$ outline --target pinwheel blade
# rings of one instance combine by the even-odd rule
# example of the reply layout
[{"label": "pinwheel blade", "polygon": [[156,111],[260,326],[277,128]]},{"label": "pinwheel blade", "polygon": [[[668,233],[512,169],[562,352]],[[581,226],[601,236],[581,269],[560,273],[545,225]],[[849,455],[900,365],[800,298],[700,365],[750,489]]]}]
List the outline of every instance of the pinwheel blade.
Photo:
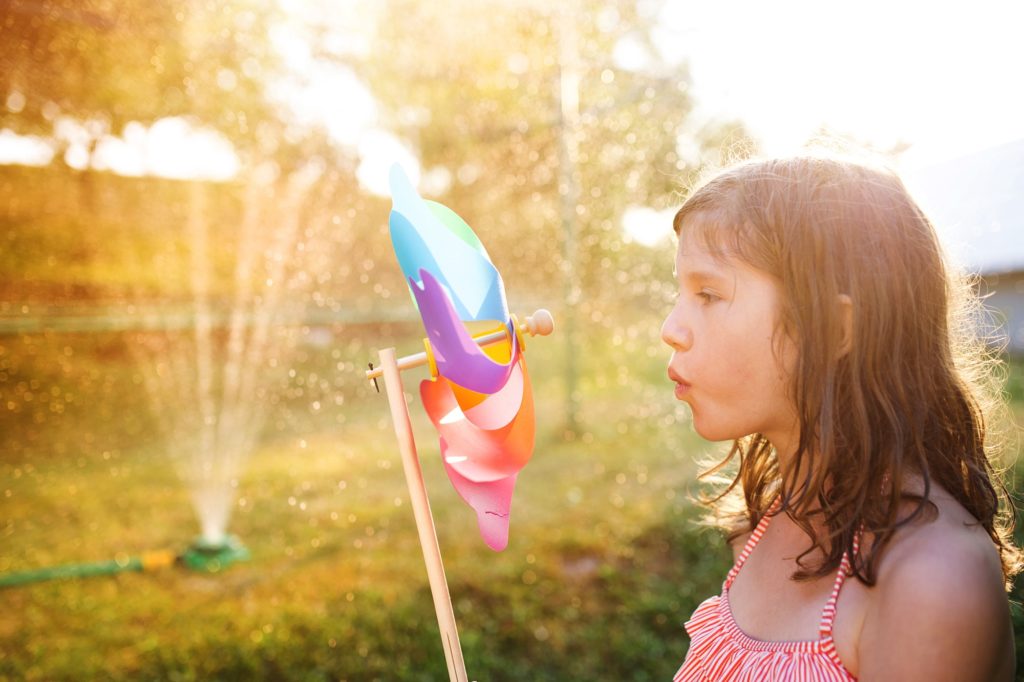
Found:
[{"label": "pinwheel blade", "polygon": [[[465,388],[481,393],[493,393],[507,381],[518,355],[518,343],[513,329],[510,329],[509,337],[512,345],[510,361],[506,364],[497,363],[475,342],[458,316],[457,312],[437,279],[427,270],[421,269],[419,273],[422,285],[410,280],[410,286],[417,302],[421,317],[429,339],[439,375]],[[509,328],[509,319],[501,321]]]},{"label": "pinwheel blade", "polygon": [[[498,552],[507,546],[511,500],[518,474],[532,456],[535,436],[535,418],[531,386],[514,324],[508,310],[503,283],[485,248],[467,223],[446,206],[421,199],[399,167],[394,166],[390,177],[393,200],[390,227],[395,252],[426,330],[438,377],[420,383],[421,399],[429,417],[438,432],[445,471],[459,495],[476,512],[480,531],[487,545]],[[482,349],[469,329],[505,330],[507,340]]]},{"label": "pinwheel blade", "polygon": [[390,221],[392,241],[401,268],[406,279],[416,279],[421,268],[431,272],[450,293],[452,300],[461,320],[508,319],[508,312],[501,280],[486,251],[470,228],[454,212],[439,204],[424,201],[417,193],[398,165],[392,167],[390,177],[393,205]]},{"label": "pinwheel blade", "polygon": [[[500,389],[470,409],[465,409],[459,404],[450,382],[442,377],[435,381],[425,380],[420,385],[421,398],[428,415],[440,435],[448,444],[448,452],[444,461],[462,475],[472,480],[480,482],[500,479],[519,471],[530,459],[534,445],[535,419],[529,380],[524,367],[518,363],[513,378]],[[493,427],[507,419],[503,425]]]},{"label": "pinwheel blade", "polygon": [[[460,496],[477,514],[478,525],[481,535],[488,547],[495,551],[502,551],[507,547],[509,532],[509,522],[511,501],[518,474],[490,482],[476,482],[461,476],[446,463],[445,468],[451,482]],[[445,451],[445,441],[441,440],[442,455]]]}]

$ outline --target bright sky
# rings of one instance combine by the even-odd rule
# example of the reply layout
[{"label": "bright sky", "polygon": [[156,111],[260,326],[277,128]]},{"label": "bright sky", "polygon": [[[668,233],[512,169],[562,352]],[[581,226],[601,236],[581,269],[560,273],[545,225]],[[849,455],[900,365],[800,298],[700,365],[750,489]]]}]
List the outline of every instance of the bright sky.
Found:
[{"label": "bright sky", "polygon": [[[1018,34],[1024,23],[1024,3],[1019,0],[974,0],[970,3],[921,2],[916,0],[860,0],[856,4],[805,0],[757,0],[689,1],[669,0],[658,18],[657,45],[667,58],[689,62],[700,118],[733,117],[744,120],[769,154],[793,151],[823,125],[884,148],[900,140],[913,145],[901,163],[908,170],[1024,137],[1024,42]],[[281,86],[278,95],[292,106],[298,121],[325,122],[336,141],[353,147],[363,159],[359,177],[369,191],[386,192],[386,170],[394,160],[415,165],[412,151],[378,127],[376,105],[351,73],[315,63],[304,33],[284,25],[273,38],[291,66],[308,79],[309,87]],[[159,122],[148,129],[137,125],[120,137],[107,136],[100,144],[98,164],[120,173],[221,178],[232,175],[238,163],[225,140],[211,131],[193,131],[179,119]],[[0,131],[0,163],[48,163],[45,142]],[[355,4],[344,14],[331,14],[345,25],[338,34],[350,36],[373,17]],[[320,0],[290,0],[285,7],[299,26],[303,14],[327,11],[331,5]],[[630,230],[639,241],[650,239],[638,228]],[[73,150],[67,160],[74,165],[77,159]]]},{"label": "bright sky", "polygon": [[[1024,3],[1017,0],[973,0],[969,3],[913,0],[859,0],[855,3],[803,0],[681,2],[669,0],[659,18],[656,42],[665,58],[689,62],[699,118],[731,117],[743,120],[769,156],[795,152],[823,126],[885,150],[900,141],[912,145],[900,158],[900,168],[906,175],[929,166],[1024,137],[1024,42],[1019,35],[1024,22]],[[668,237],[672,213],[636,207],[625,214],[623,227],[634,240],[650,245]]]},{"label": "bright sky", "polygon": [[1024,42],[1019,35],[1024,23],[1024,3],[1017,0],[974,0],[967,2],[904,0],[859,0],[855,3],[802,0],[681,2],[670,0],[661,15],[658,45],[666,54],[690,61],[695,93],[703,114],[741,117],[763,142],[766,154],[784,153],[797,147],[822,125],[883,147],[901,140],[913,145],[903,160],[905,167],[923,166],[1024,137]]}]

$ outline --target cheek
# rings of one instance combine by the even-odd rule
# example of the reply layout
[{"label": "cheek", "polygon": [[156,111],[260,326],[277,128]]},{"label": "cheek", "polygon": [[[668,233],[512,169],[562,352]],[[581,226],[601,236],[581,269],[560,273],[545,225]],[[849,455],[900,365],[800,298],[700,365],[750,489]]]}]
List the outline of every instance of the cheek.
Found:
[{"label": "cheek", "polygon": [[[731,374],[737,388],[746,392],[755,393],[767,391],[786,381],[787,374],[786,365],[791,366],[791,362],[776,353],[773,336],[773,330],[768,320],[757,320],[740,326],[720,340],[716,352],[723,363],[732,368]],[[784,350],[779,348],[780,354]]]}]

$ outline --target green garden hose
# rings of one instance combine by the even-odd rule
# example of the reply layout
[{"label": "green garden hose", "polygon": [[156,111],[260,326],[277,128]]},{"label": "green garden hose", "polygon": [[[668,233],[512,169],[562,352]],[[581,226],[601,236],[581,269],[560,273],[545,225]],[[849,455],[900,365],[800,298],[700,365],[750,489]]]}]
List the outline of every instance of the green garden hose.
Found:
[{"label": "green garden hose", "polygon": [[0,575],[0,588],[19,586],[49,580],[99,576],[131,571],[153,571],[179,564],[194,571],[216,573],[233,563],[250,559],[249,552],[234,535],[225,537],[223,541],[214,543],[198,538],[182,553],[166,550],[147,552],[135,557],[121,556],[109,561],[57,566]]},{"label": "green garden hose", "polygon": [[63,565],[0,575],[0,588],[17,586],[47,580],[110,575],[127,571],[149,571],[172,565],[177,559],[177,555],[170,549],[145,553],[137,557],[127,557],[101,562]]}]

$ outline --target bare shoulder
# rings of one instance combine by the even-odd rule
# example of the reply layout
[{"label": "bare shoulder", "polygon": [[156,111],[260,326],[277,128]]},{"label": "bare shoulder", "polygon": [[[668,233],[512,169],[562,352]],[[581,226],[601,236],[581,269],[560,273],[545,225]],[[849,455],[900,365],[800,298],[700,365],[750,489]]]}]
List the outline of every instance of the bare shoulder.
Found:
[{"label": "bare shoulder", "polygon": [[997,549],[983,528],[955,500],[936,499],[939,514],[934,520],[909,525],[898,532],[880,560],[877,586],[866,611],[858,647],[860,678],[866,682],[878,680],[955,680],[962,682],[1011,679],[1013,674],[1013,643],[1007,596],[1004,590],[1001,565]]}]

